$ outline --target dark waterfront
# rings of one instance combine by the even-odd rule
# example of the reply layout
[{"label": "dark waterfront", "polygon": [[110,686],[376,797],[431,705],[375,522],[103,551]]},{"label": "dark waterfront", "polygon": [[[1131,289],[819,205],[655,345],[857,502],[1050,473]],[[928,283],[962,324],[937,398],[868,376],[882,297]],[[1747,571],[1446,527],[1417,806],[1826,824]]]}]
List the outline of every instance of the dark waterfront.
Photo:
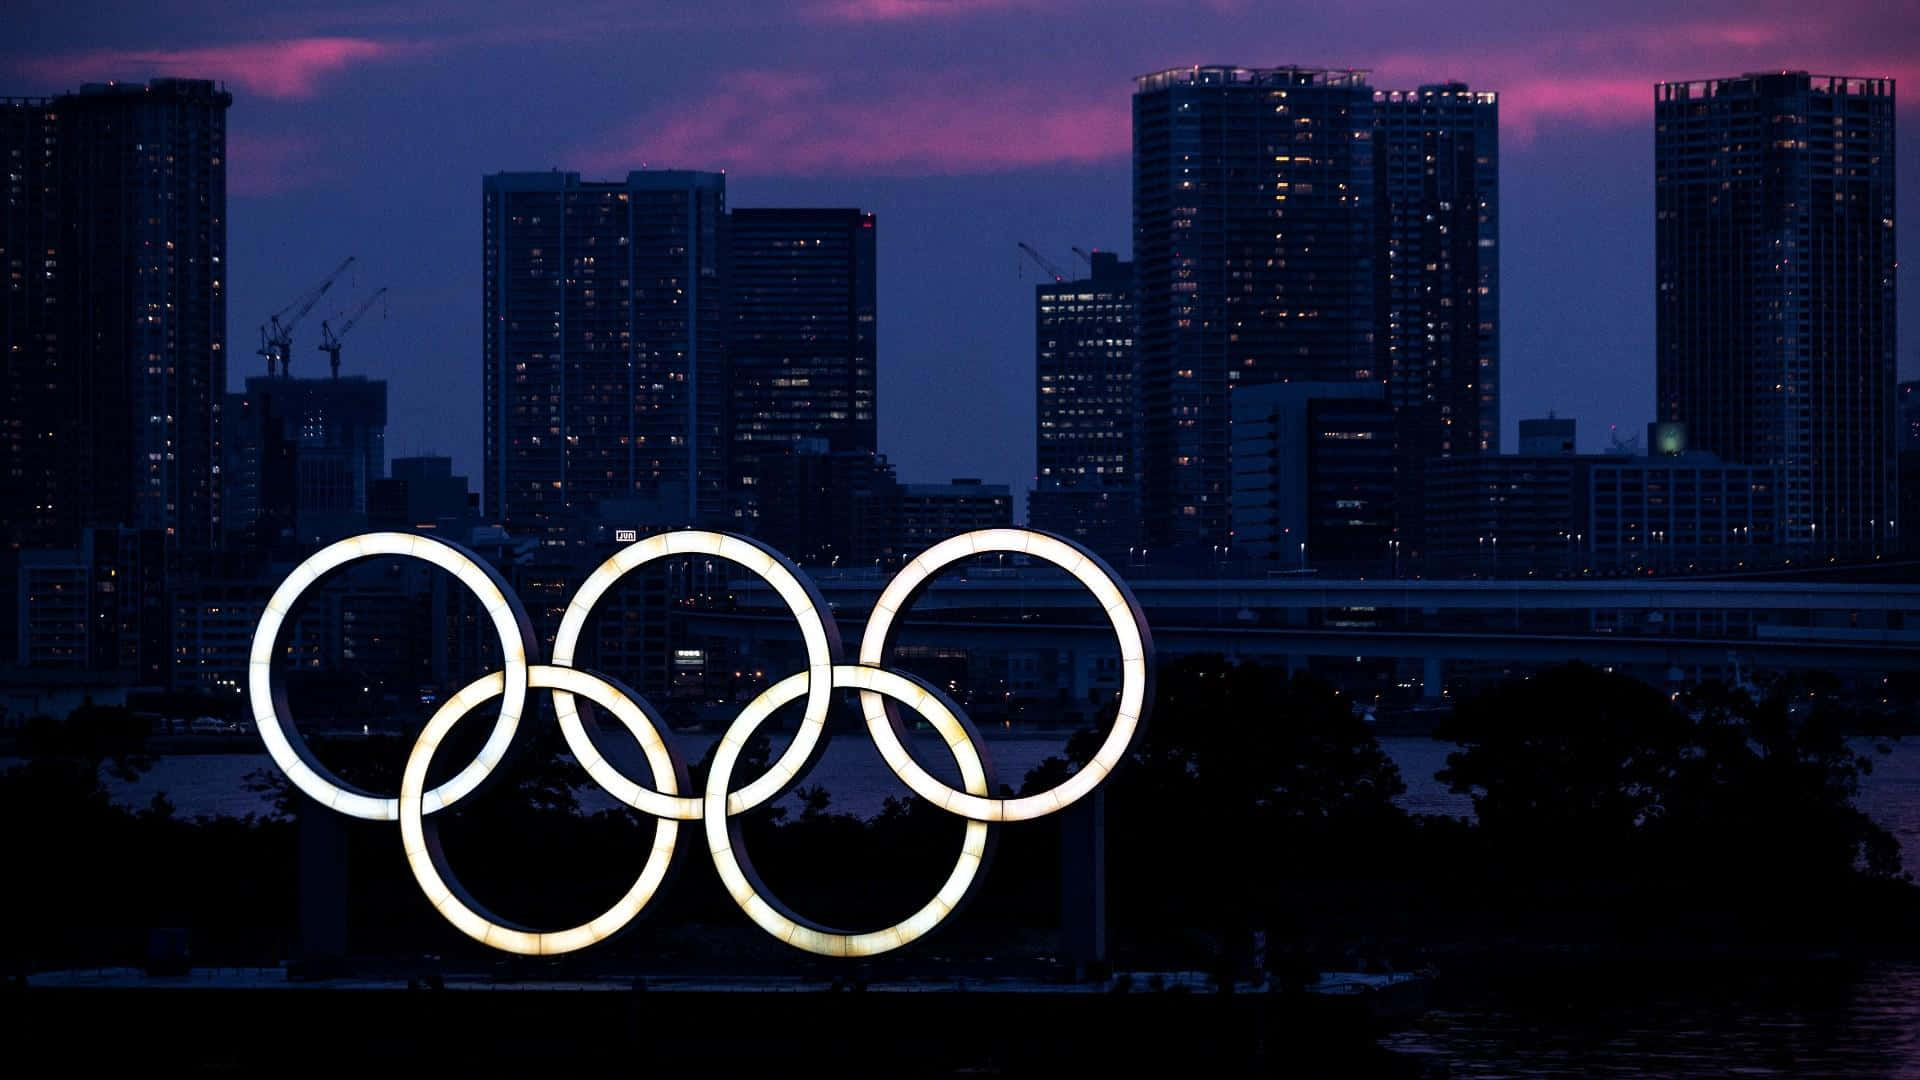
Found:
[{"label": "dark waterfront", "polygon": [[1382,1042],[1387,1048],[1428,1061],[1444,1061],[1453,1080],[1637,1077],[1811,1076],[1902,1077],[1920,1076],[1920,964],[1911,960],[1858,964],[1830,959],[1779,959],[1755,965],[1736,961],[1725,966],[1651,963],[1632,971],[1596,972],[1590,980],[1565,977],[1515,979],[1498,989],[1441,989],[1438,1006]]},{"label": "dark waterfront", "polygon": [[[1498,949],[1441,962],[1423,1013],[1382,1039],[1382,1045],[1420,1067],[1444,1065],[1449,1077],[1762,1076],[1920,1076],[1920,958],[1834,953],[1818,948],[1671,956],[1647,950],[1594,954],[1571,950],[1507,954]],[[182,817],[271,813],[266,797],[246,790],[248,774],[271,767],[264,753],[200,754],[158,756],[152,769],[134,781],[109,781],[117,802],[135,808],[164,793]],[[1920,876],[1920,742],[1892,742],[1861,785],[1860,804],[1900,840],[1906,872]],[[839,810],[863,816],[877,814],[887,798],[906,795],[866,739],[836,739],[813,776]],[[1409,785],[1399,803],[1414,814],[1471,814],[1471,803],[1432,778],[1453,746],[1424,737],[1392,736],[1380,740]],[[1013,782],[1062,746],[1059,737],[999,737],[987,740],[998,774]],[[585,813],[612,805],[599,790],[587,784],[578,791]],[[682,735],[679,749],[698,760],[713,736]],[[916,749],[935,771],[941,756],[930,739]]]},{"label": "dark waterfront", "polygon": [[[183,818],[271,813],[270,797],[248,790],[247,775],[274,767],[265,753],[167,755],[155,758],[153,768],[131,781],[108,778],[117,801],[130,808],[145,807],[156,794],[164,794]],[[1875,771],[1861,780],[1860,805],[1901,841],[1903,867],[1920,879],[1920,740],[1888,741],[1889,754],[1873,756]],[[820,766],[807,783],[827,788],[835,810],[872,818],[889,798],[905,798],[911,795],[888,770],[869,740],[852,736],[832,741]],[[1471,815],[1472,803],[1433,778],[1454,746],[1421,736],[1385,736],[1380,745],[1399,768],[1408,790],[1395,801],[1412,814]],[[1062,737],[999,736],[986,740],[999,780],[1014,783],[1045,758],[1062,752]],[[917,758],[934,774],[949,779],[954,766],[932,738],[915,746]],[[584,779],[576,794],[584,812],[614,808],[611,797]],[[697,761],[718,736],[682,733],[675,741],[686,760]],[[798,806],[798,795],[789,795],[784,805]],[[1858,748],[1872,746],[1871,740],[1856,740]]]}]

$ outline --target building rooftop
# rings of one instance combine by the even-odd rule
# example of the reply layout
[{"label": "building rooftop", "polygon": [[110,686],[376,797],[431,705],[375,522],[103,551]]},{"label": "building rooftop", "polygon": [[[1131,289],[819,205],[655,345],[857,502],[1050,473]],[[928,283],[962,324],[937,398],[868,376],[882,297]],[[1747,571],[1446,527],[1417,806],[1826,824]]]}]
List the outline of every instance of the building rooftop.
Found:
[{"label": "building rooftop", "polygon": [[1751,94],[1757,92],[1763,81],[1783,78],[1804,79],[1812,92],[1877,96],[1893,96],[1895,80],[1890,77],[1813,74],[1803,70],[1784,70],[1749,72],[1738,75],[1701,79],[1662,81],[1655,84],[1656,99],[1661,100],[1683,100],[1692,98]]},{"label": "building rooftop", "polygon": [[1153,92],[1177,85],[1222,86],[1237,85],[1279,87],[1306,86],[1330,86],[1363,87],[1367,85],[1370,69],[1315,68],[1294,66],[1257,68],[1232,65],[1193,65],[1162,70],[1136,77],[1136,93]]}]

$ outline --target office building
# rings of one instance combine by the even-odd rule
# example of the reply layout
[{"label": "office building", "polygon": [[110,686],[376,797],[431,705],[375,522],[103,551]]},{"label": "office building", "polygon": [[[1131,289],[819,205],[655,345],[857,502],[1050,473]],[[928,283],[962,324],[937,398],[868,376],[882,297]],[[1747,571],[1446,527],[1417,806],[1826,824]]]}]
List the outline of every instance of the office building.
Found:
[{"label": "office building", "polygon": [[1029,495],[1028,520],[1033,527],[1065,535],[1112,559],[1140,541],[1133,472],[1135,449],[1133,266],[1110,252],[1095,251],[1090,254],[1088,275],[1080,280],[1043,282],[1035,287],[1036,429],[1036,485]]},{"label": "office building", "polygon": [[1139,480],[1147,545],[1196,552],[1229,541],[1229,393],[1237,387],[1284,381],[1385,381],[1384,352],[1377,330],[1378,218],[1374,148],[1374,96],[1363,71],[1197,65],[1139,77],[1133,99],[1134,243],[1138,336]]},{"label": "office building", "polygon": [[872,453],[877,450],[876,232],[874,215],[855,209],[758,208],[733,210],[731,217],[728,330],[730,464],[736,526],[753,533],[760,527],[763,453],[783,454],[799,439],[821,439],[830,451]]},{"label": "office building", "polygon": [[1657,385],[1659,419],[1685,422],[1693,445],[1726,461],[1780,467],[1784,540],[1816,555],[1855,556],[1877,548],[1895,529],[1893,402],[1895,381],[1894,80],[1782,71],[1657,85],[1655,98]]},{"label": "office building", "polygon": [[1010,526],[1012,522],[1012,498],[1007,485],[985,483],[976,478],[956,478],[945,484],[919,483],[900,484],[897,489],[896,552],[909,557],[942,540],[970,530]]},{"label": "office building", "polygon": [[725,506],[726,377],[724,264],[727,223],[724,175],[682,171],[636,171],[615,182],[584,181],[575,173],[498,173],[483,180],[483,274],[484,514],[492,522],[563,544],[618,500],[623,520],[662,524],[719,522]]},{"label": "office building", "polygon": [[226,112],[232,97],[210,81],[159,78],[147,84],[92,84],[52,98],[0,98],[0,178],[8,197],[0,205],[0,338],[7,352],[0,394],[0,495],[8,547],[69,547],[90,527],[153,529],[171,550],[198,553],[214,549],[222,534],[220,405],[226,390]]},{"label": "office building", "polygon": [[477,520],[478,507],[465,476],[453,474],[451,458],[439,456],[393,458],[389,476],[376,481],[370,491],[368,510],[369,526],[375,529],[432,531],[463,544]]},{"label": "office building", "polygon": [[1559,573],[1581,564],[1579,550],[1590,475],[1589,461],[1579,456],[1556,453],[1547,456],[1475,455],[1431,463],[1426,478],[1424,515],[1428,540],[1421,562],[1429,576],[1523,576]]},{"label": "office building", "polygon": [[1589,458],[1588,507],[1577,527],[1590,565],[1595,570],[1647,570],[1661,573],[1730,567],[1773,560],[1778,554],[1780,468],[1775,466],[1728,464],[1701,450],[1648,456],[1598,455]]},{"label": "office building", "polygon": [[1422,566],[1438,576],[1547,576],[1574,573],[1674,573],[1768,563],[1781,557],[1780,469],[1776,466],[1727,463],[1710,453],[1689,448],[1684,428],[1666,421],[1649,425],[1650,453],[1575,454],[1558,448],[1571,442],[1571,420],[1533,422],[1568,426],[1550,436],[1522,420],[1522,444],[1539,452],[1448,461],[1431,469],[1426,511],[1434,540]]},{"label": "office building", "polygon": [[824,439],[799,439],[787,447],[762,453],[760,473],[762,515],[757,522],[757,535],[801,565],[828,567],[894,563],[898,550],[897,525],[900,492],[893,467],[884,456],[865,450],[832,450]]},{"label": "office building", "polygon": [[385,474],[385,432],[388,405],[386,381],[357,376],[330,378],[257,376],[247,378],[244,393],[227,395],[226,482],[229,530],[263,544],[289,541],[302,547],[327,542],[365,526],[372,488]]},{"label": "office building", "polygon": [[1219,554],[1277,568],[1362,573],[1389,572],[1398,562],[1395,544],[1395,414],[1380,382],[1333,383],[1285,383],[1238,389],[1233,396],[1232,437],[1232,546]]}]

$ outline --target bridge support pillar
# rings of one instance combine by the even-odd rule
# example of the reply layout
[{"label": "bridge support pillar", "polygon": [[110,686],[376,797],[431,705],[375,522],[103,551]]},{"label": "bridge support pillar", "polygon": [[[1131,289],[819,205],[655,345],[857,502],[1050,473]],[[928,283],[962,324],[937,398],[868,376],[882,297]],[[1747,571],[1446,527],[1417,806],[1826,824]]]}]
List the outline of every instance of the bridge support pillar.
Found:
[{"label": "bridge support pillar", "polygon": [[1422,696],[1423,701],[1431,703],[1437,702],[1443,697],[1444,681],[1444,664],[1440,658],[1430,656],[1423,659]]}]

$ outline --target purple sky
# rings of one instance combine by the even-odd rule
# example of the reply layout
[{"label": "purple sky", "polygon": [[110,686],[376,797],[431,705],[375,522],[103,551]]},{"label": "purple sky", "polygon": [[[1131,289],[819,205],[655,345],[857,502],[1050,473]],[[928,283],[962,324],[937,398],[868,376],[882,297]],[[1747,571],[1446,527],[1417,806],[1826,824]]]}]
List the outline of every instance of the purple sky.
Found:
[{"label": "purple sky", "polygon": [[[1515,420],[1554,409],[1580,419],[1583,447],[1604,446],[1609,423],[1634,433],[1650,418],[1653,381],[1651,83],[1784,67],[1902,79],[1899,246],[1920,252],[1920,11],[1912,3],[1625,0],[1552,13],[1536,2],[1261,4],[1231,0],[821,0],[511,5],[492,0],[404,5],[373,2],[63,4],[14,1],[0,43],[0,94],[50,94],[89,81],[175,75],[224,79],[231,90],[230,205],[232,381],[254,373],[258,323],[350,253],[361,259],[356,279],[336,288],[296,341],[295,371],[324,372],[317,319],[381,284],[391,287],[387,318],[370,315],[348,340],[343,369],[392,380],[391,454],[447,452],[468,475],[479,474],[479,183],[484,172],[558,167],[605,179],[639,166],[728,170],[731,205],[859,205],[880,215],[880,440],[907,480],[976,475],[1025,490],[1033,469],[1031,291],[1039,272],[1015,256],[1019,239],[1072,266],[1069,247],[1129,248],[1129,101],[1132,75],[1187,63],[1369,67],[1382,88],[1455,78],[1502,93],[1504,414],[1510,447]],[[1920,326],[1920,290],[1908,272],[1900,293],[1906,343]],[[1920,376],[1920,352],[1902,344],[1902,377]]]}]

